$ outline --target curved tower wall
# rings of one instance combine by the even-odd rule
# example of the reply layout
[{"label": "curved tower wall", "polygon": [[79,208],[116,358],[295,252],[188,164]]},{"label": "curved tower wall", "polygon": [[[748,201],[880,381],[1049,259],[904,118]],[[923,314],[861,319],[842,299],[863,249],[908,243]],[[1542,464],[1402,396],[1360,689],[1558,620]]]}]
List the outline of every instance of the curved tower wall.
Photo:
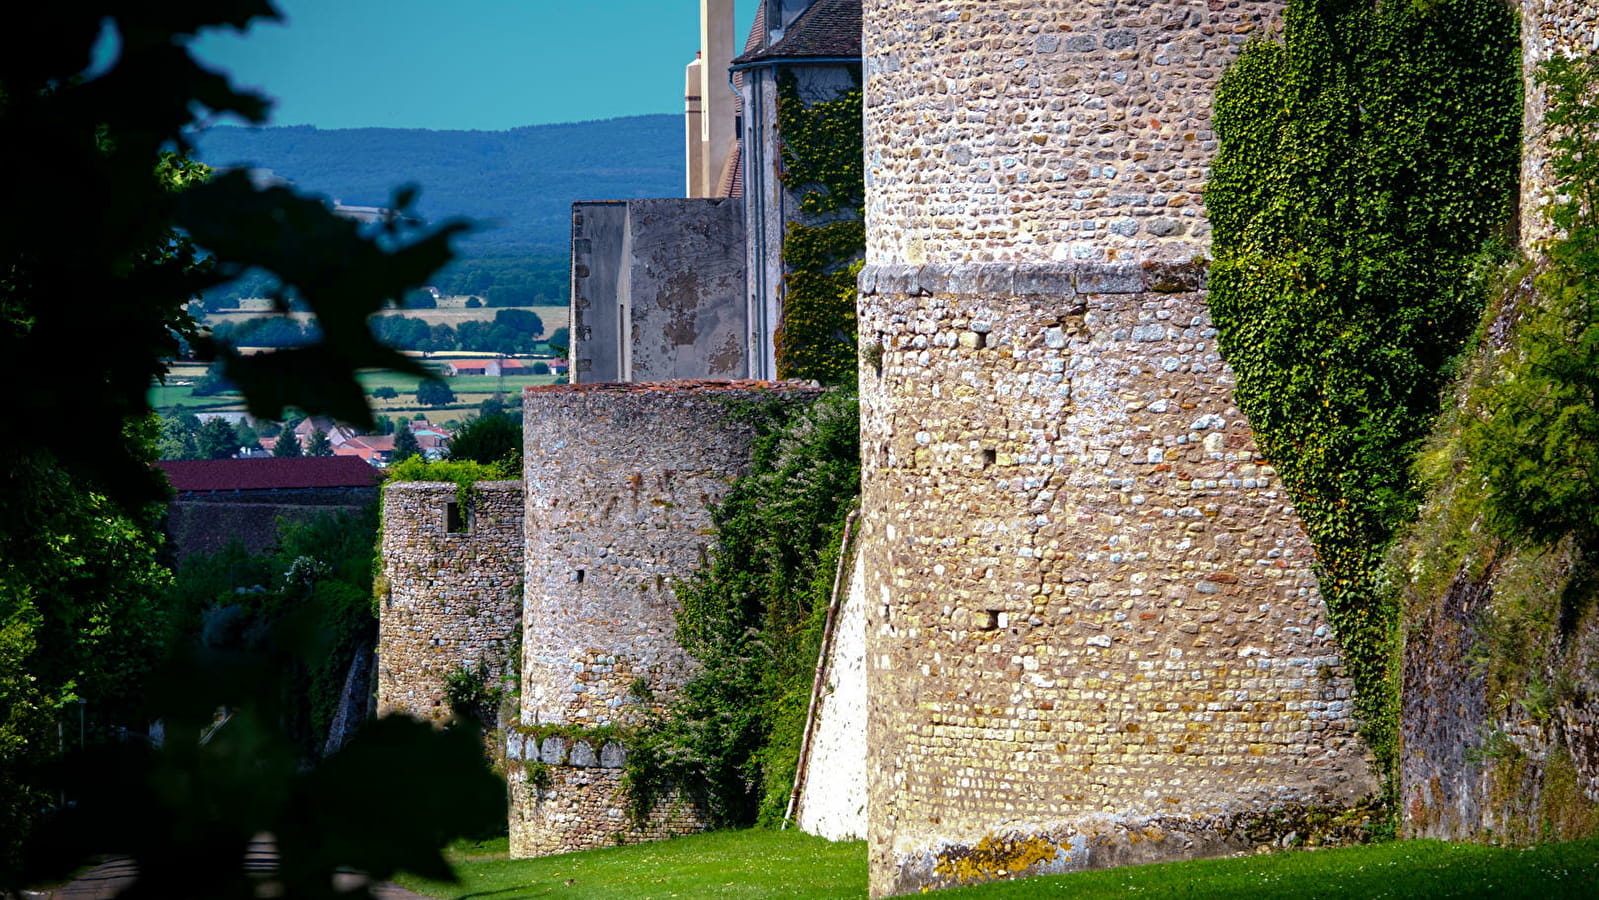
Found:
[{"label": "curved tower wall", "polygon": [[[676,641],[677,583],[701,567],[714,534],[711,508],[749,467],[755,433],[739,407],[773,399],[805,404],[820,395],[820,389],[780,382],[676,381],[659,383],[564,385],[526,389],[524,397],[526,516],[526,591],[520,728],[508,738],[511,758],[540,764],[542,785],[528,777],[528,766],[511,767],[511,854],[522,857],[663,837],[704,828],[707,820],[691,803],[667,796],[643,823],[631,823],[621,781],[626,749],[604,733],[586,739],[583,730],[604,726],[636,727],[666,708],[696,666]],[[564,736],[546,735],[539,726],[564,725]]]},{"label": "curved tower wall", "polygon": [[860,279],[864,545],[866,599],[871,887],[874,896],[1001,877],[1234,852],[1305,829],[1307,812],[1348,807],[1377,789],[1352,719],[1351,689],[1317,591],[1310,548],[1276,476],[1231,397],[1232,375],[1215,350],[1201,263],[1210,232],[1198,196],[1214,145],[1208,121],[1211,92],[1237,47],[1276,13],[1274,3],[865,0],[868,264]]}]

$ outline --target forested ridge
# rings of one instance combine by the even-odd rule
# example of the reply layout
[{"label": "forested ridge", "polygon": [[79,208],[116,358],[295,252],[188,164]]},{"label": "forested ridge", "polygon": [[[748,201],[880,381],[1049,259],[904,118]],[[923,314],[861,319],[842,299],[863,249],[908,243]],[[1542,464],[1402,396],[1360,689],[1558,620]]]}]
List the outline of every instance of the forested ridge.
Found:
[{"label": "forested ridge", "polygon": [[674,115],[653,115],[574,123],[530,126],[503,131],[444,131],[376,128],[324,130],[305,125],[257,128],[215,126],[195,136],[198,158],[217,168],[247,165],[291,181],[300,190],[356,206],[386,206],[396,185],[409,182],[423,186],[415,210],[430,222],[461,215],[477,223],[477,230],[459,241],[460,257],[437,277],[437,286],[447,293],[482,295],[497,305],[523,305],[566,300],[570,207],[573,200],[676,196],[683,192],[681,121]]}]

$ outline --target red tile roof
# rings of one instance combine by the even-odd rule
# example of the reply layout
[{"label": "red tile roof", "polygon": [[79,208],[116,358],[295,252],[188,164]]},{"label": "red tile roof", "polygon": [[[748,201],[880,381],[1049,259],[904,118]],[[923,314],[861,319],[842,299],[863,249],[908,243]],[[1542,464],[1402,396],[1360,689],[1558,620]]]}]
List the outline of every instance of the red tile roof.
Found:
[{"label": "red tile roof", "polygon": [[327,488],[376,486],[384,475],[357,457],[304,457],[295,458],[200,460],[164,461],[154,464],[165,473],[173,488],[179,492]]}]

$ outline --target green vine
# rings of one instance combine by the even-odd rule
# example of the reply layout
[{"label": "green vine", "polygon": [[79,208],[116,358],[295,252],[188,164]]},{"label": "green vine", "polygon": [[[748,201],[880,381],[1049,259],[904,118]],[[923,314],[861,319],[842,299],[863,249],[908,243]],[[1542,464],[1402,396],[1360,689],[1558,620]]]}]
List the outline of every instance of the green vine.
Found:
[{"label": "green vine", "polygon": [[1517,172],[1520,130],[1519,48],[1514,17],[1499,0],[1442,0],[1425,4],[1289,0],[1281,42],[1259,40],[1247,46],[1218,89],[1215,120],[1220,147],[1205,196],[1215,231],[1210,301],[1220,349],[1237,374],[1237,400],[1282,478],[1314,545],[1323,598],[1356,686],[1356,714],[1385,774],[1391,775],[1397,752],[1397,604],[1380,582],[1381,562],[1395,530],[1415,517],[1419,496],[1410,461],[1438,412],[1440,391],[1475,327],[1485,299],[1472,274],[1477,253],[1509,223]]},{"label": "green vine", "polygon": [[635,817],[647,815],[666,792],[674,788],[699,801],[717,826],[779,821],[791,788],[815,662],[845,521],[859,494],[858,402],[853,393],[836,390],[806,408],[775,397],[758,405],[744,405],[738,412],[759,429],[750,474],[739,480],[713,514],[717,533],[709,564],[676,590],[683,606],[678,616],[678,641],[703,666],[662,720],[641,731],[629,753],[627,781]]},{"label": "green vine", "polygon": [[864,200],[862,96],[858,71],[854,72],[856,87],[839,92],[835,99],[808,104],[800,96],[797,77],[785,71],[778,84],[778,130],[782,138],[783,182],[790,190],[801,191],[798,210],[812,221],[788,223],[783,243],[784,285],[782,318],[775,339],[779,378],[813,379],[828,384],[852,383],[855,376],[855,286],[859,260],[865,248],[865,230],[860,215]]}]

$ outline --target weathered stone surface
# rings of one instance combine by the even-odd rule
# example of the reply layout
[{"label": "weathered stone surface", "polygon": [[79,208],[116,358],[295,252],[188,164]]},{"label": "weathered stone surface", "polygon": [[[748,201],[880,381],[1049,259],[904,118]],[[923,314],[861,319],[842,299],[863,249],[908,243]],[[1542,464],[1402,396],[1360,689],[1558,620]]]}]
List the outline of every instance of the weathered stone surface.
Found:
[{"label": "weathered stone surface", "polygon": [[1034,0],[1025,4],[954,0],[868,0],[863,4],[869,261],[912,265],[974,262],[1186,259],[1204,252],[1210,239],[1201,193],[1216,143],[1210,120],[1214,89],[1239,46],[1275,19],[1282,4],[1276,0],[1217,3],[1165,0],[1131,6],[1111,0]]},{"label": "weathered stone surface", "polygon": [[1545,96],[1532,77],[1539,65],[1556,55],[1575,56],[1599,53],[1599,6],[1589,0],[1520,0],[1523,65],[1525,82],[1523,124],[1526,143],[1522,157],[1521,190],[1521,241],[1523,248],[1531,251],[1554,234],[1544,211],[1558,192],[1549,169],[1549,151],[1544,130]]},{"label": "weathered stone surface", "polygon": [[[675,640],[676,584],[703,563],[714,532],[709,510],[749,466],[754,429],[739,413],[740,405],[771,400],[806,404],[822,394],[818,388],[790,383],[683,381],[646,384],[599,384],[530,388],[524,394],[526,506],[526,600],[521,719],[524,725],[636,726],[665,710],[695,666]],[[556,757],[548,753],[551,737],[541,758],[552,773],[552,787],[543,790],[512,780],[511,844],[513,856],[542,855],[625,841],[653,839],[704,828],[707,820],[691,803],[673,796],[665,797],[642,828],[629,821],[620,787],[626,755],[621,745],[580,740]]]},{"label": "weathered stone surface", "polygon": [[547,786],[530,785],[526,768],[515,764],[508,773],[510,808],[510,857],[525,858],[666,838],[706,829],[708,822],[695,805],[674,793],[662,798],[643,824],[632,821],[620,768],[553,766],[544,768]]},{"label": "weathered stone surface", "polygon": [[385,487],[381,555],[382,575],[379,581],[378,708],[380,715],[398,712],[437,722],[451,716],[444,692],[446,675],[458,667],[474,668],[482,662],[489,685],[497,684],[507,670],[510,648],[521,625],[523,488],[520,482],[483,482],[474,486],[472,499],[461,513],[464,532],[448,532],[448,507],[459,504],[454,483],[397,483]]},{"label": "weathered stone surface", "polygon": [[[1202,293],[1103,294],[1078,311],[1050,295],[880,295],[862,302],[862,331],[882,336],[882,373],[862,367],[864,505],[872,533],[863,546],[867,597],[872,886],[877,896],[961,881],[955,862],[986,838],[1013,833],[1046,840],[1060,852],[1032,872],[1248,850],[1240,828],[1284,807],[1341,807],[1367,797],[1376,783],[1352,719],[1352,688],[1329,630],[1311,566],[1312,554],[1273,469],[1263,458],[1231,397],[1232,375],[1217,353]],[[978,319],[990,326],[981,349],[959,341]]]}]

